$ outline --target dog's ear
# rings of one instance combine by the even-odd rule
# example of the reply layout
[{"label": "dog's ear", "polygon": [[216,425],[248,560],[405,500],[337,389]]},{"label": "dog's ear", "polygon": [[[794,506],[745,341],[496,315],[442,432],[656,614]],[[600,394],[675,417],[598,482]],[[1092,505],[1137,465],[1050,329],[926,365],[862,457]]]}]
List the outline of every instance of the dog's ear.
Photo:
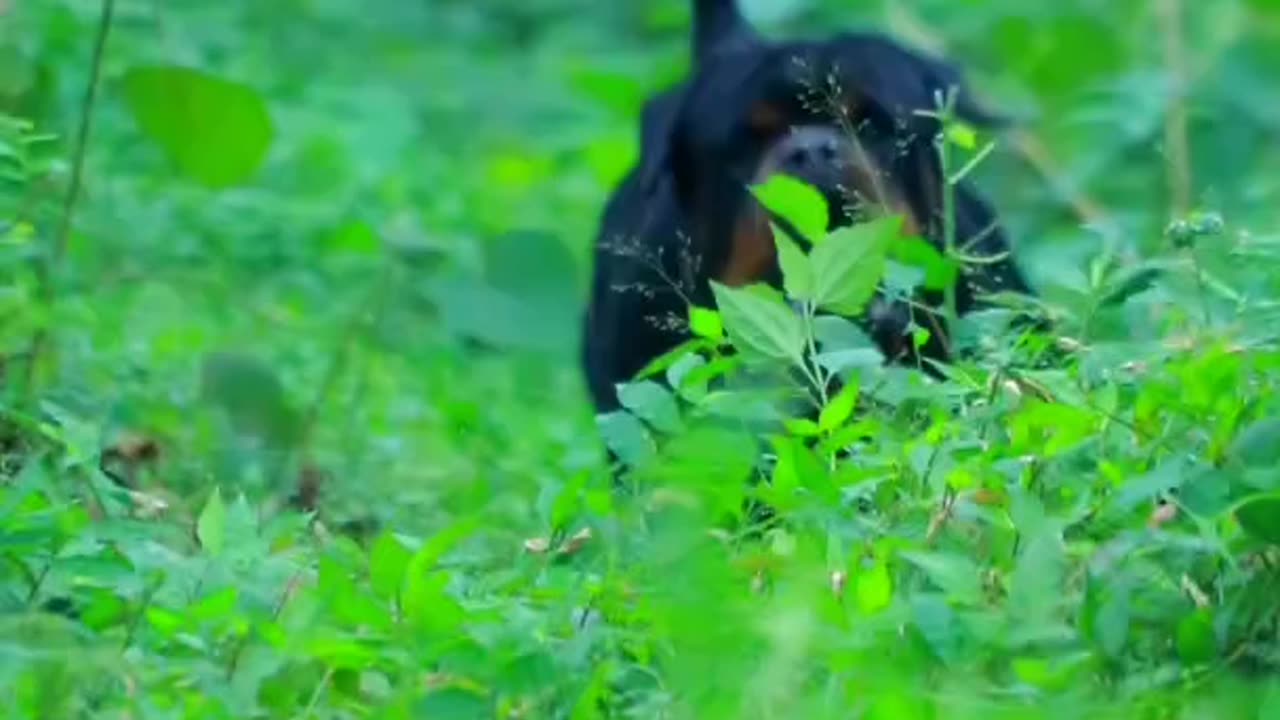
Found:
[{"label": "dog's ear", "polygon": [[671,170],[674,153],[675,130],[687,90],[683,85],[665,91],[646,102],[641,112],[639,177],[641,186],[646,193],[653,193]]},{"label": "dog's ear", "polygon": [[745,19],[737,0],[694,0],[692,54],[695,66],[716,54],[751,48],[762,44],[762,40],[756,29]]},{"label": "dog's ear", "polygon": [[828,69],[846,86],[841,91],[850,92],[881,107],[884,111],[896,117],[910,119],[919,111],[933,111],[948,92],[955,92],[955,113],[958,118],[974,125],[991,128],[1006,127],[1009,123],[1008,119],[986,108],[975,99],[961,71],[957,66],[942,59],[907,48],[885,37],[874,34],[845,33],[834,37],[826,44]]}]

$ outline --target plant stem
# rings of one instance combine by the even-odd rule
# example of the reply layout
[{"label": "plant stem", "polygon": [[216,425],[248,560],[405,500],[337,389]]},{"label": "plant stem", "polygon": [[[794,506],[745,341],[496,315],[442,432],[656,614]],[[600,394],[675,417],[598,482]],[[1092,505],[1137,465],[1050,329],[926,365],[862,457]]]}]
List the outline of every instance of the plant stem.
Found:
[{"label": "plant stem", "polygon": [[[73,218],[83,181],[84,165],[108,37],[114,16],[115,0],[102,0],[101,12],[94,43],[89,79],[86,85],[72,164],[71,175],[63,203],[62,213],[52,247],[47,257],[37,265],[37,291],[43,308],[49,313],[57,301],[57,284],[55,275],[66,254],[69,245]],[[24,391],[27,401],[31,397],[41,356],[49,342],[49,328],[47,322],[43,322],[34,334],[26,368]]]}]

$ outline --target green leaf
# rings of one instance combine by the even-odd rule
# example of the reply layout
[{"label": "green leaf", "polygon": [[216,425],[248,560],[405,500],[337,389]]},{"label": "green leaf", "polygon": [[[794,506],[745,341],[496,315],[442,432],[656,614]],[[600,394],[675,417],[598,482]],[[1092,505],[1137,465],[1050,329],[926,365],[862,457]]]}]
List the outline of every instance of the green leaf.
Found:
[{"label": "green leaf", "polygon": [[722,318],[719,312],[715,310],[695,306],[691,306],[689,310],[689,321],[691,331],[698,337],[720,342],[725,339],[725,330]]},{"label": "green leaf", "polygon": [[1231,455],[1248,466],[1273,468],[1280,463],[1280,418],[1268,417],[1254,423],[1240,432],[1232,446]]},{"label": "green leaf", "polygon": [[623,384],[618,387],[618,398],[623,407],[659,431],[670,433],[678,432],[682,424],[678,406],[673,396],[667,389],[655,382],[645,381],[635,383]]},{"label": "green leaf", "polygon": [[875,293],[877,286],[884,274],[888,249],[899,230],[902,220],[896,215],[837,230],[813,250],[810,259],[814,274],[814,300],[820,308],[845,315],[859,315]]},{"label": "green leaf", "polygon": [[480,524],[476,519],[469,519],[454,524],[431,538],[410,560],[406,569],[403,603],[406,618],[415,625],[439,633],[450,633],[466,618],[463,609],[448,593],[449,575],[436,567],[442,556],[476,531]]},{"label": "green leaf", "polygon": [[880,611],[888,607],[892,600],[892,580],[887,565],[882,561],[877,561],[875,565],[857,574],[855,592],[858,609],[865,614],[872,614]]},{"label": "green leaf", "polygon": [[731,288],[712,281],[712,287],[728,334],[734,346],[747,357],[800,364],[805,343],[805,337],[801,321],[778,293],[765,286],[753,286],[745,288]]},{"label": "green leaf", "polygon": [[811,300],[813,296],[813,273],[808,255],[780,228],[775,226],[773,234],[777,248],[786,292],[792,298],[803,301]]},{"label": "green leaf", "polygon": [[370,553],[369,564],[370,582],[375,593],[381,598],[390,599],[398,596],[404,581],[405,574],[413,555],[391,532],[386,532],[377,539]]},{"label": "green leaf", "polygon": [[623,411],[616,411],[597,416],[597,425],[608,448],[625,464],[632,467],[638,466],[653,456],[656,450],[656,446],[648,430],[642,422],[631,413]]},{"label": "green leaf", "polygon": [[961,121],[953,120],[946,124],[945,134],[948,140],[953,144],[962,149],[969,150],[973,150],[977,144],[977,131],[970,125]]},{"label": "green leaf", "polygon": [[215,487],[199,516],[197,523],[197,536],[203,549],[211,555],[218,555],[225,546],[226,535],[227,513],[219,488]]},{"label": "green leaf", "polygon": [[821,411],[818,424],[822,432],[830,432],[840,427],[851,417],[856,406],[859,395],[859,386],[857,382],[848,382],[841,390]]},{"label": "green leaf", "polygon": [[890,244],[889,257],[900,263],[924,271],[923,288],[930,290],[941,291],[955,282],[959,268],[955,262],[947,259],[941,252],[925,239],[918,237],[898,238]]},{"label": "green leaf", "polygon": [[1213,626],[1213,619],[1210,611],[1206,609],[1189,614],[1180,621],[1177,628],[1176,641],[1178,653],[1184,663],[1191,665],[1202,665],[1213,661],[1217,654],[1217,642]]},{"label": "green leaf", "polygon": [[264,161],[273,139],[274,129],[264,99],[251,88],[194,69],[174,66],[133,67],[123,79],[124,98],[139,127],[158,144],[185,175],[209,187],[222,188],[240,184],[256,173]]},{"label": "green leaf", "polygon": [[1269,494],[1255,497],[1247,500],[1236,509],[1235,515],[1241,526],[1249,535],[1265,543],[1280,546],[1280,494]]},{"label": "green leaf", "polygon": [[417,705],[416,717],[429,718],[438,718],[450,720],[477,720],[493,717],[491,704],[484,696],[473,690],[461,687],[450,687],[430,692]]},{"label": "green leaf", "polygon": [[788,221],[802,237],[815,244],[819,243],[826,234],[829,218],[828,204],[822,194],[812,186],[791,176],[778,174],[771,177],[765,182],[752,188],[753,194],[766,209]]},{"label": "green leaf", "polygon": [[960,603],[973,603],[980,602],[983,596],[980,570],[970,558],[954,554],[949,554],[914,552],[903,552],[901,557],[924,571],[932,583],[945,593],[948,600]]}]

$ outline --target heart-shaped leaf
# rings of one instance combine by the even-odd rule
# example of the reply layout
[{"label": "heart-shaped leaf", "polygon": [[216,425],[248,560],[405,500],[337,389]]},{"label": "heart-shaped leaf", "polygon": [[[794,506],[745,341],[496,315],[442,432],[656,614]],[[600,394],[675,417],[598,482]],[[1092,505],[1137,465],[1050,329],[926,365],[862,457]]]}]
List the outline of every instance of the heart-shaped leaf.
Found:
[{"label": "heart-shaped leaf", "polygon": [[274,136],[272,122],[264,99],[252,88],[193,69],[175,66],[134,67],[123,78],[125,101],[142,131],[158,144],[185,175],[209,187],[222,188],[243,183],[258,171],[266,157]]}]

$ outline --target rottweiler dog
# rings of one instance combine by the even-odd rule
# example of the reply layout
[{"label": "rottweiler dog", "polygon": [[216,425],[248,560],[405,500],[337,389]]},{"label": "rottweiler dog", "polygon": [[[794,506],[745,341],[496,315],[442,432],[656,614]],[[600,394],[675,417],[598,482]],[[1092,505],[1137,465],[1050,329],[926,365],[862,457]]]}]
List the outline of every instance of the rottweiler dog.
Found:
[{"label": "rottweiler dog", "polygon": [[[813,184],[828,199],[833,229],[873,210],[904,216],[907,233],[944,245],[943,178],[936,143],[942,127],[934,115],[940,94],[952,96],[955,117],[977,127],[994,127],[1001,121],[972,100],[959,71],[950,63],[913,51],[879,34],[847,32],[810,40],[768,41],[745,20],[734,0],[695,0],[691,73],[682,83],[655,96],[642,109],[639,161],[607,201],[596,242],[593,282],[584,324],[582,362],[596,411],[606,413],[619,408],[616,385],[630,380],[651,361],[691,338],[685,320],[690,303],[714,308],[710,280],[734,287],[760,282],[782,286],[770,218],[749,188],[779,172]],[[1033,292],[1009,255],[1009,242],[992,208],[967,180],[954,186],[954,239],[967,255],[988,258],[965,269],[955,287],[956,310],[961,314],[978,307],[983,295],[997,291]],[[947,361],[950,354],[941,312],[914,313],[914,322],[931,330],[929,341],[919,349],[906,335],[912,315],[901,302],[874,301],[862,322],[890,362]],[[941,294],[923,293],[923,307],[941,308]]]}]

